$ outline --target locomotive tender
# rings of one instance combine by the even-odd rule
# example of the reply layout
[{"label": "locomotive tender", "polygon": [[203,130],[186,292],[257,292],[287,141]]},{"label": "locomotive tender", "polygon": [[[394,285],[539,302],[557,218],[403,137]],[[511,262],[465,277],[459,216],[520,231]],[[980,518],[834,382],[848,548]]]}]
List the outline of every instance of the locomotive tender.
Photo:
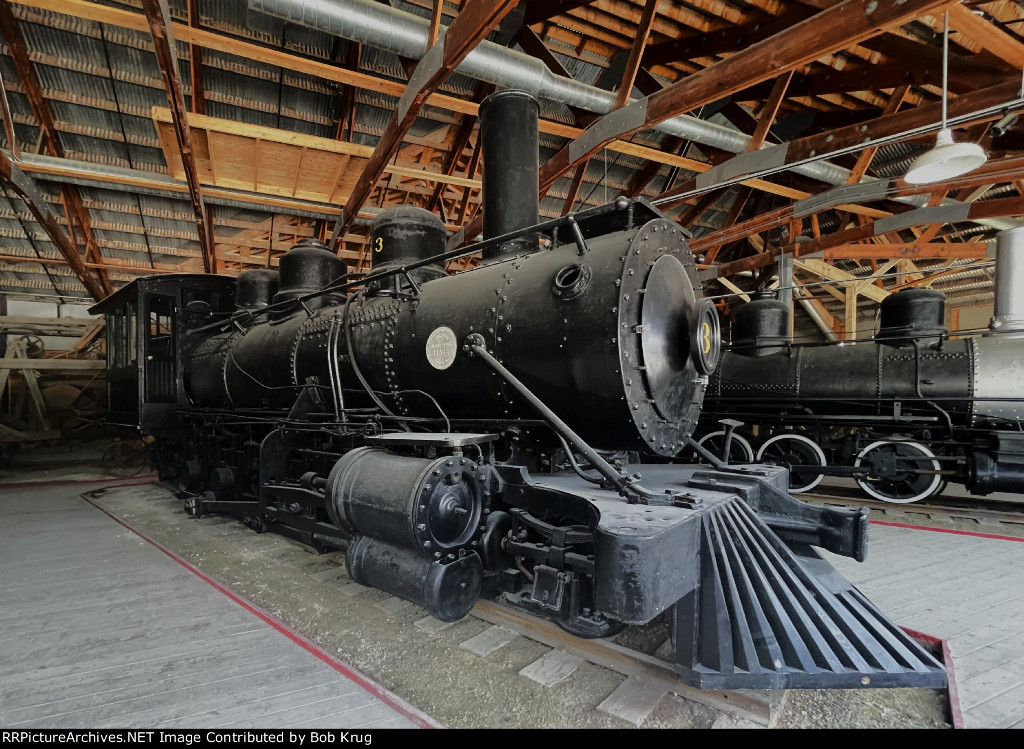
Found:
[{"label": "locomotive tender", "polygon": [[[997,294],[995,315],[986,334],[952,337],[945,325],[945,297],[941,291],[911,287],[888,296],[881,302],[879,330],[872,339],[845,345],[793,345],[789,339],[789,306],[764,294],[737,309],[733,323],[733,341],[710,380],[702,423],[704,446],[721,455],[727,435],[731,460],[773,462],[790,467],[790,490],[797,493],[813,489],[825,475],[852,475],[867,494],[884,501],[906,504],[939,494],[949,480],[963,485],[974,494],[1024,491],[1024,294],[1024,228],[1002,232],[997,238]],[[744,424],[728,435],[715,423],[722,417]]]},{"label": "locomotive tender", "polygon": [[[160,476],[176,482],[188,512],[233,514],[258,531],[273,528],[322,550],[342,549],[351,579],[415,602],[440,620],[465,617],[480,596],[499,597],[583,637],[603,637],[666,613],[673,624],[677,673],[688,684],[706,688],[938,687],[946,683],[943,668],[830,567],[812,546],[861,559],[866,555],[867,511],[806,506],[788,495],[786,470],[770,466],[708,467],[670,462],[690,440],[720,344],[716,313],[701,291],[684,230],[642,200],[626,200],[543,223],[537,221],[537,100],[521,91],[495,93],[481,107],[485,160],[485,241],[445,253],[443,224],[429,212],[405,207],[381,213],[370,232],[375,264],[366,279],[348,283],[343,262],[315,240],[305,240],[281,257],[280,273],[254,269],[234,279],[199,275],[144,277],[93,308],[107,315],[110,333],[131,342],[111,344],[111,371],[137,371],[137,389],[121,380],[111,416],[153,435]],[[449,277],[444,260],[481,251],[481,267]]]}]

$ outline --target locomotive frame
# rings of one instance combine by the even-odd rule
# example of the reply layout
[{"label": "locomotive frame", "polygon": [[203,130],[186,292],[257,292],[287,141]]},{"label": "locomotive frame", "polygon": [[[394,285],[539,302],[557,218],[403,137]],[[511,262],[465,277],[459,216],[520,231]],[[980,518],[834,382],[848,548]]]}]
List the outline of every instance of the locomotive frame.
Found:
[{"label": "locomotive frame", "polygon": [[[187,513],[233,515],[258,532],[274,529],[321,550],[341,549],[351,578],[414,602],[442,621],[463,618],[484,595],[548,618],[579,637],[605,637],[668,612],[673,627],[676,671],[682,681],[705,689],[944,686],[945,669],[836,573],[814,547],[863,560],[867,546],[867,511],[806,506],[788,494],[785,468],[680,464],[673,457],[689,443],[718,353],[717,315],[701,290],[685,232],[644,200],[625,200],[542,223],[519,204],[538,193],[517,175],[500,171],[485,184],[485,215],[507,220],[503,207],[518,201],[515,216],[474,246],[445,252],[441,221],[421,209],[401,208],[379,215],[370,236],[382,249],[368,278],[348,282],[342,262],[321,243],[305,239],[281,258],[280,273],[248,270],[237,281],[187,275],[138,280],[96,307],[114,325],[130,325],[132,310],[150,310],[157,294],[171,301],[175,395],[148,388],[151,359],[136,357],[140,430],[153,436],[160,478],[174,483]],[[523,132],[500,132],[500,123],[536,119],[536,100],[521,92],[500,92],[481,106],[485,138],[507,145]],[[480,252],[482,266],[450,277],[444,261]],[[140,351],[165,329],[135,315]],[[536,162],[535,130],[518,163]]]}]

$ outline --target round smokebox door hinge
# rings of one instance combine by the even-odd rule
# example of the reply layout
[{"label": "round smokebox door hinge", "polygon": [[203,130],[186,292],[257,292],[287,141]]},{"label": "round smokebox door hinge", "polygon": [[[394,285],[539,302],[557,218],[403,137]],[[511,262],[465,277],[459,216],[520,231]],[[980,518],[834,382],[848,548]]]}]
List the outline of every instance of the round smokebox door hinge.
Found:
[{"label": "round smokebox door hinge", "polygon": [[709,375],[715,371],[719,362],[721,351],[721,335],[720,322],[716,308],[710,299],[701,299],[693,307],[690,333],[691,351],[691,357],[698,372],[702,375]]}]

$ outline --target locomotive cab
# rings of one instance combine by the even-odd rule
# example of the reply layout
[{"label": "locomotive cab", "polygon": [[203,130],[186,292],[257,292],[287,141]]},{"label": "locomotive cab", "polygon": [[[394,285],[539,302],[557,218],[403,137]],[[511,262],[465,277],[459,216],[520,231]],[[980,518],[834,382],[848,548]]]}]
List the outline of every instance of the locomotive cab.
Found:
[{"label": "locomotive cab", "polygon": [[186,330],[201,321],[233,310],[235,278],[201,274],[168,274],[138,278],[89,309],[90,313],[105,315],[108,340],[107,351],[108,419],[111,423],[138,429],[142,434],[160,436],[176,433],[181,427],[173,408],[189,404],[182,386],[182,365],[191,350]]}]

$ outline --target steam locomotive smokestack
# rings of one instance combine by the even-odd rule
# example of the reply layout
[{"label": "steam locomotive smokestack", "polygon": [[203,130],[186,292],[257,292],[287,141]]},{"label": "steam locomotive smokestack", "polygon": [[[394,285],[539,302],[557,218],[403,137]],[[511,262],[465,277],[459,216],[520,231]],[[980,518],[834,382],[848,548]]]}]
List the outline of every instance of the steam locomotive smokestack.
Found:
[{"label": "steam locomotive smokestack", "polygon": [[[539,104],[537,99],[526,91],[506,90],[491,95],[482,102],[479,110],[484,163],[482,187],[484,216],[483,235],[485,240],[522,229],[539,223],[539,175],[538,132]],[[536,237],[524,237],[484,251],[484,262],[536,248]]]},{"label": "steam locomotive smokestack", "polygon": [[996,269],[994,314],[989,328],[994,332],[1007,332],[1024,333],[1024,274],[1024,227],[1001,231],[996,237]]}]

